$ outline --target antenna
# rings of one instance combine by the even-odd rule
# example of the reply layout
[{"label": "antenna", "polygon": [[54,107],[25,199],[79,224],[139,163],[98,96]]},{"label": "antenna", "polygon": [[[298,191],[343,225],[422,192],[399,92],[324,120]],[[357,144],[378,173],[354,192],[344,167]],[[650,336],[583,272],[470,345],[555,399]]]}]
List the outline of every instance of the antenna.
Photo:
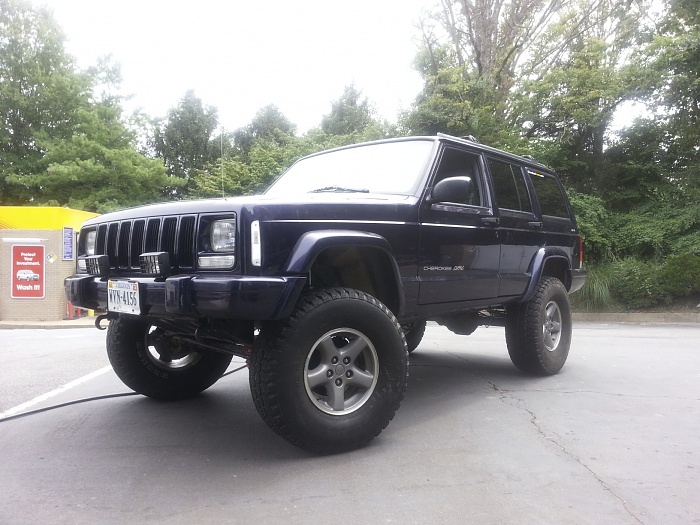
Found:
[{"label": "antenna", "polygon": [[221,182],[222,198],[225,198],[224,183],[224,158],[223,141],[223,137],[225,128],[222,127],[220,138],[220,168]]}]

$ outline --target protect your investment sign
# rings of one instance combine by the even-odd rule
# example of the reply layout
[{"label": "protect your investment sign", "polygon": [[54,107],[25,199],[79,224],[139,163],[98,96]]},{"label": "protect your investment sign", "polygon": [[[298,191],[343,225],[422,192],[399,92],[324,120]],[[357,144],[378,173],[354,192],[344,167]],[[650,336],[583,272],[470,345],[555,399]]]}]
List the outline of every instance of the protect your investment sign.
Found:
[{"label": "protect your investment sign", "polygon": [[11,274],[12,283],[11,288],[11,298],[31,298],[40,299],[45,297],[45,266],[44,262],[45,250],[44,246],[40,245],[12,245]]}]

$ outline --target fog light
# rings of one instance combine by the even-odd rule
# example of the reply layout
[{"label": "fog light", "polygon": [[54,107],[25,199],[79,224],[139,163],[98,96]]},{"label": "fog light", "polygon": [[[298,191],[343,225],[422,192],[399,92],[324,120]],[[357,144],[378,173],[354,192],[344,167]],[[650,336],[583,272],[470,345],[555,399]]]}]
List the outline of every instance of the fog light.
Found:
[{"label": "fog light", "polygon": [[106,255],[97,255],[95,256],[89,256],[85,258],[87,272],[91,275],[99,276],[103,277],[108,275],[109,269],[109,257]]},{"label": "fog light", "polygon": [[139,256],[139,260],[141,272],[148,275],[159,276],[164,277],[170,275],[171,271],[171,267],[168,252],[151,252],[147,253],[144,253]]}]

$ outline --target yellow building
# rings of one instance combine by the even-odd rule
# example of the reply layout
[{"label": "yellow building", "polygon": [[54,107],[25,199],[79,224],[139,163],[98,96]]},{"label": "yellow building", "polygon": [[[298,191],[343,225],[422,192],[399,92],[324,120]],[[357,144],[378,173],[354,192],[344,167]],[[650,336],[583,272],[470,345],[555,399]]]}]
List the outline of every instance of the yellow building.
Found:
[{"label": "yellow building", "polygon": [[63,279],[75,272],[77,234],[83,221],[98,215],[93,213],[57,207],[24,207],[0,206],[0,320],[13,320],[47,321],[65,319],[69,314],[63,288]]}]

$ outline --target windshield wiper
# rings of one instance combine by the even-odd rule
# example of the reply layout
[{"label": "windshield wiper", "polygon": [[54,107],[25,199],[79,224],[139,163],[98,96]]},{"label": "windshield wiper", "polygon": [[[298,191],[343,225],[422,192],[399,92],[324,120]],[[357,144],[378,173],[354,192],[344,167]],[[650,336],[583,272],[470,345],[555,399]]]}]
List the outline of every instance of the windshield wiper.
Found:
[{"label": "windshield wiper", "polygon": [[369,193],[369,189],[359,188],[348,188],[337,186],[327,186],[329,187],[324,187],[316,189],[309,191],[309,193],[322,193],[326,192],[347,193]]}]

